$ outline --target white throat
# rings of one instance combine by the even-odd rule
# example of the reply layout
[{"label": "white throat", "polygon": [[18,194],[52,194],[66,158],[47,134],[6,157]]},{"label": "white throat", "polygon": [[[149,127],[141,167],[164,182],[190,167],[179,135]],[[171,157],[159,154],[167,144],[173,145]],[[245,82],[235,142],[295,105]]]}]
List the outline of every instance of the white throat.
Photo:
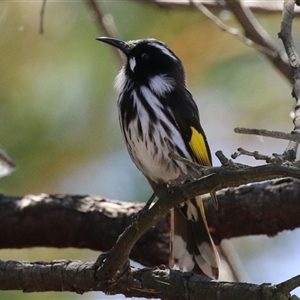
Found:
[{"label": "white throat", "polygon": [[123,90],[125,86],[126,82],[125,68],[123,66],[122,68],[118,74],[115,79],[114,86],[117,92],[120,94]]}]

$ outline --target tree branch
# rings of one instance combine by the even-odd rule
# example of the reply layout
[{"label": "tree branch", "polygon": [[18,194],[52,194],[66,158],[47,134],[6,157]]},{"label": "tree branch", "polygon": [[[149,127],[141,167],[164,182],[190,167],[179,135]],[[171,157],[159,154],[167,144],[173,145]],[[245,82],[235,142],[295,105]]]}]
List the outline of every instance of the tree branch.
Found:
[{"label": "tree branch", "polygon": [[[0,224],[1,228],[0,235],[0,248],[53,247],[62,248],[66,247],[85,248],[101,251],[107,251],[112,248],[118,237],[132,221],[132,217],[142,208],[143,204],[112,201],[99,197],[68,195],[52,195],[43,194],[18,197],[0,196]],[[205,201],[207,217],[212,235],[217,245],[224,239],[257,234],[264,234],[272,237],[282,230],[290,230],[300,227],[300,205],[299,201],[300,181],[287,178],[236,188],[227,189],[218,194],[219,210],[216,212],[210,201]],[[156,265],[167,264],[169,255],[169,225],[168,216],[152,227],[140,238],[132,250],[130,258],[146,266],[152,267]],[[210,198],[206,196],[204,200]]]},{"label": "tree branch", "polygon": [[234,36],[235,37],[240,41],[248,46],[252,47],[257,50],[263,53],[271,55],[272,56],[277,54],[273,50],[256,43],[252,40],[241,34],[237,28],[234,28],[229,26],[223,22],[206,7],[205,5],[198,1],[191,0],[191,3],[196,7],[207,17],[211,20],[219,27],[224,31]]},{"label": "tree branch", "polygon": [[[113,18],[111,15],[105,15],[102,11],[97,1],[93,0],[86,0],[88,1],[84,1],[89,9],[93,12],[95,17],[96,23],[98,27],[103,34],[108,37],[115,37],[117,34],[117,29],[114,23]],[[121,53],[117,48],[113,47],[112,50],[119,65],[122,65],[122,57]]]},{"label": "tree branch", "polygon": [[[102,291],[108,294],[122,294],[128,297],[158,298],[168,300],[182,300],[186,299],[193,300],[199,299],[204,300],[226,300],[239,299],[248,300],[252,299],[263,300],[289,300],[290,296],[286,282],[281,285],[240,283],[220,282],[209,281],[206,277],[189,273],[184,273],[167,269],[163,267],[151,269],[139,269],[131,268],[130,273],[123,277],[117,282],[96,280],[95,271],[91,262],[71,261],[63,261],[41,262],[34,262],[0,261],[0,290],[22,290],[25,292],[66,291],[75,292],[81,294],[90,291]],[[288,287],[296,287],[300,284],[295,279],[292,284],[288,284]]]},{"label": "tree branch", "polygon": [[287,167],[282,164],[271,164],[257,167],[251,167],[239,165],[239,169],[233,169],[231,165],[227,167],[216,167],[208,168],[206,176],[193,182],[188,183],[181,186],[168,189],[165,194],[158,195],[159,199],[147,212],[140,215],[135,222],[129,225],[118,239],[118,240],[103,261],[103,257],[99,257],[95,265],[98,267],[97,275],[101,281],[107,278],[111,278],[116,281],[123,273],[127,273],[130,253],[135,243],[144,233],[148,229],[162,219],[169,211],[173,207],[180,204],[187,199],[225,188],[230,186],[233,187],[255,181],[261,181],[272,178],[285,177],[289,176],[300,179],[300,169],[293,167]]},{"label": "tree branch", "polygon": [[[69,247],[82,248],[87,248],[100,251],[107,251],[111,249],[118,237],[132,221],[132,216],[138,212],[144,205],[140,203],[130,203],[118,201],[112,201],[99,197],[93,197],[85,195],[55,195],[42,194],[38,195],[27,195],[23,197],[0,196],[0,248],[52,247],[61,248]],[[137,243],[131,254],[131,258],[147,266],[159,265],[168,261],[169,249],[168,243],[169,233],[169,224],[166,219],[157,224],[146,233]]]},{"label": "tree branch", "polygon": [[[256,1],[242,0],[243,5],[249,7],[252,11],[256,13],[269,14],[277,14],[282,12],[282,5],[283,1]],[[190,4],[190,0],[172,0],[174,1],[168,0],[147,0],[149,1],[140,0],[141,2],[149,4],[155,4],[161,8],[170,9],[194,9]],[[218,0],[199,0],[197,1],[208,8],[213,9],[216,11],[226,10],[227,8],[226,4],[222,1]],[[299,13],[299,10],[296,12]]]},{"label": "tree branch", "polygon": [[234,131],[235,133],[246,134],[257,135],[262,136],[279,139],[288,140],[298,142],[300,142],[300,134],[297,134],[297,132],[288,133],[275,131],[271,131],[263,129],[258,129],[240,128],[235,128]]},{"label": "tree branch", "polygon": [[[164,267],[159,268],[138,270],[130,267],[128,263],[129,256],[145,232],[159,221],[163,221],[169,209],[191,197],[228,187],[233,187],[252,182],[289,176],[300,179],[300,171],[296,164],[281,161],[267,165],[255,167],[233,164],[228,159],[222,167],[202,168],[195,176],[195,181],[169,188],[163,193],[158,195],[159,199],[147,212],[138,215],[134,222],[122,223],[126,228],[108,254],[96,264],[88,262],[56,261],[48,263],[42,262],[24,263],[11,261],[7,262],[0,261],[0,289],[20,289],[27,292],[40,291],[66,290],[80,293],[93,290],[99,290],[113,294],[121,293],[129,297],[136,296],[148,298],[159,297],[163,299],[184,299],[200,299],[267,299],[282,300],[291,298],[289,292],[300,285],[299,275],[276,286],[265,284],[261,285],[211,282],[201,276],[169,270]],[[273,54],[266,55],[272,62],[287,78],[291,80],[290,70],[281,55],[274,46],[266,37],[249,10],[242,5],[240,1],[231,2],[225,0],[245,30],[246,37],[251,35],[254,41],[278,53],[272,61]],[[265,234],[271,235],[291,226],[289,218],[291,212],[285,209],[286,197],[280,198],[277,207],[272,196],[272,210],[267,206],[268,211],[272,214],[261,215],[261,210],[255,215],[249,215],[250,220],[255,220],[254,224],[246,223],[243,217],[243,230],[256,234],[255,225],[263,219],[267,222],[263,228]],[[47,195],[31,196],[24,197],[14,210],[21,211],[21,215],[28,223],[32,222],[32,215],[41,218],[40,199],[52,204],[52,199]],[[79,202],[76,207],[68,195],[65,203],[61,204],[67,210],[71,207],[72,217],[69,225],[66,219],[60,220],[63,229],[67,229],[64,237],[70,235],[69,229],[74,226],[75,215],[82,212],[94,214],[99,217],[97,212],[98,204],[92,204],[88,196],[84,197],[85,202]],[[245,203],[238,202],[239,214],[229,217],[233,211],[232,206],[233,201],[227,204],[231,210],[224,213],[223,218],[227,218],[232,232],[235,228],[232,224],[240,213]],[[218,243],[218,235],[224,228],[223,223],[212,222],[209,218],[210,226],[214,238]],[[41,240],[45,240],[45,236],[41,237],[43,223],[34,222],[31,229]],[[104,24],[102,14],[95,1],[88,1],[95,12],[100,25]],[[50,218],[47,223],[51,224],[50,235],[56,236],[52,231],[53,220],[58,212],[56,208],[50,205]],[[74,232],[73,240],[83,246],[82,235],[87,233],[83,229]],[[221,215],[226,210],[221,208],[219,212],[212,212],[211,204],[207,204],[208,215]],[[114,209],[102,211],[102,215],[106,217],[116,214]],[[253,213],[253,201],[250,207],[245,209],[246,213]],[[16,220],[4,216],[5,221],[17,223]],[[7,226],[6,234],[12,235],[11,226]],[[299,208],[297,204],[293,209],[299,217]],[[283,184],[289,184],[289,180],[276,181]],[[227,237],[229,233],[225,232],[221,239]],[[26,210],[33,203],[33,210]],[[91,231],[91,236],[95,240],[95,233]],[[60,201],[65,197],[55,196]],[[279,221],[274,228],[274,219]],[[298,100],[297,92],[294,88],[294,94]],[[287,193],[284,187],[281,193]],[[250,186],[251,194],[255,193]],[[103,222],[106,228],[108,222]],[[281,195],[277,189],[277,195]],[[284,215],[285,210],[288,217]],[[119,206],[115,201],[114,205]],[[300,219],[294,217],[290,219]]]},{"label": "tree branch", "polygon": [[43,0],[43,1],[40,13],[40,26],[39,33],[42,34],[44,33],[44,17],[45,13],[46,3],[47,0]]},{"label": "tree branch", "polygon": [[262,27],[254,16],[249,7],[245,5],[243,1],[238,0],[234,1],[229,0],[225,0],[227,5],[230,9],[244,30],[245,36],[257,44],[261,46],[270,50],[270,52],[262,52],[265,56],[272,64],[289,82],[292,82],[292,71],[283,53],[279,49],[277,45],[273,42],[271,38],[268,34]]},{"label": "tree branch", "polygon": [[[287,1],[285,0],[283,10],[283,19],[281,25],[281,30],[278,35],[280,39],[281,38],[285,48],[293,74],[292,80],[293,84],[293,90],[292,94],[296,101],[296,105],[294,111],[294,120],[293,118],[294,126],[294,132],[300,133],[300,62],[292,36],[292,24],[295,14],[295,8],[296,2],[293,0]],[[299,142],[290,141],[284,153],[290,153],[289,155],[292,157],[296,157]]]}]

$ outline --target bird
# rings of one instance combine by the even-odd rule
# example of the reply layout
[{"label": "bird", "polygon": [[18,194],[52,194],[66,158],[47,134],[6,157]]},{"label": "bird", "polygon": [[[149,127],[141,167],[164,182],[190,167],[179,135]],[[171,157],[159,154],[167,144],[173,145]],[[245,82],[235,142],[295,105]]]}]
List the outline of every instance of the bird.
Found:
[{"label": "bird", "polygon": [[[158,191],[162,187],[167,187],[169,182],[193,170],[191,166],[183,161],[174,159],[169,157],[170,149],[179,156],[203,166],[212,166],[211,154],[205,133],[200,123],[199,111],[192,95],[186,85],[186,79],[184,67],[178,56],[163,42],[152,38],[124,41],[110,37],[99,37],[95,39],[118,49],[123,53],[124,63],[115,80],[115,88],[119,94],[118,101],[119,123],[130,156],[135,165],[146,178],[154,191]],[[201,195],[190,199],[171,209],[170,256],[169,264],[172,268],[186,272],[201,274],[213,279],[218,279],[220,259],[215,245],[209,231]],[[211,197],[215,206],[217,206],[217,200],[215,195],[212,191]]]}]

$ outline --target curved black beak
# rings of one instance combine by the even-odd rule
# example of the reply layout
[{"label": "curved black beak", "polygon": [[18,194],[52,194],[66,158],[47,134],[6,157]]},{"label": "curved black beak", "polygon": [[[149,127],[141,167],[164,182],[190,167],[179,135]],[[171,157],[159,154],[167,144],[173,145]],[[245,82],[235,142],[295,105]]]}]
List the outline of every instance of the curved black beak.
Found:
[{"label": "curved black beak", "polygon": [[122,51],[125,55],[129,55],[130,51],[130,49],[129,45],[125,42],[124,41],[113,38],[107,37],[99,37],[95,39],[97,40],[106,43],[117,48]]}]

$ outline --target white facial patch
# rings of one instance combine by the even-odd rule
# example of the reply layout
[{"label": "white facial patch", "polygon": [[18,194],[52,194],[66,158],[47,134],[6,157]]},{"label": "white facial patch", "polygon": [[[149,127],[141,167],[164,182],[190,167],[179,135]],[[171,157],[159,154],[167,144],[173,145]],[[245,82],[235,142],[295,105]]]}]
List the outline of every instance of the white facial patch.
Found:
[{"label": "white facial patch", "polygon": [[134,72],[134,71],[136,64],[136,59],[134,57],[130,57],[129,61],[129,65],[132,72]]},{"label": "white facial patch", "polygon": [[165,74],[161,74],[151,77],[149,80],[149,86],[152,91],[153,92],[159,96],[164,96],[165,93],[170,92],[172,91],[175,85],[175,83],[174,79],[169,77]]},{"label": "white facial patch", "polygon": [[117,92],[120,94],[123,90],[125,86],[126,78],[124,67],[120,70],[120,71],[115,79],[114,86]]},{"label": "white facial patch", "polygon": [[150,45],[159,49],[165,54],[170,57],[174,60],[177,61],[176,55],[175,57],[174,55],[167,47],[162,44],[161,44],[156,41],[154,41],[150,43]]}]

